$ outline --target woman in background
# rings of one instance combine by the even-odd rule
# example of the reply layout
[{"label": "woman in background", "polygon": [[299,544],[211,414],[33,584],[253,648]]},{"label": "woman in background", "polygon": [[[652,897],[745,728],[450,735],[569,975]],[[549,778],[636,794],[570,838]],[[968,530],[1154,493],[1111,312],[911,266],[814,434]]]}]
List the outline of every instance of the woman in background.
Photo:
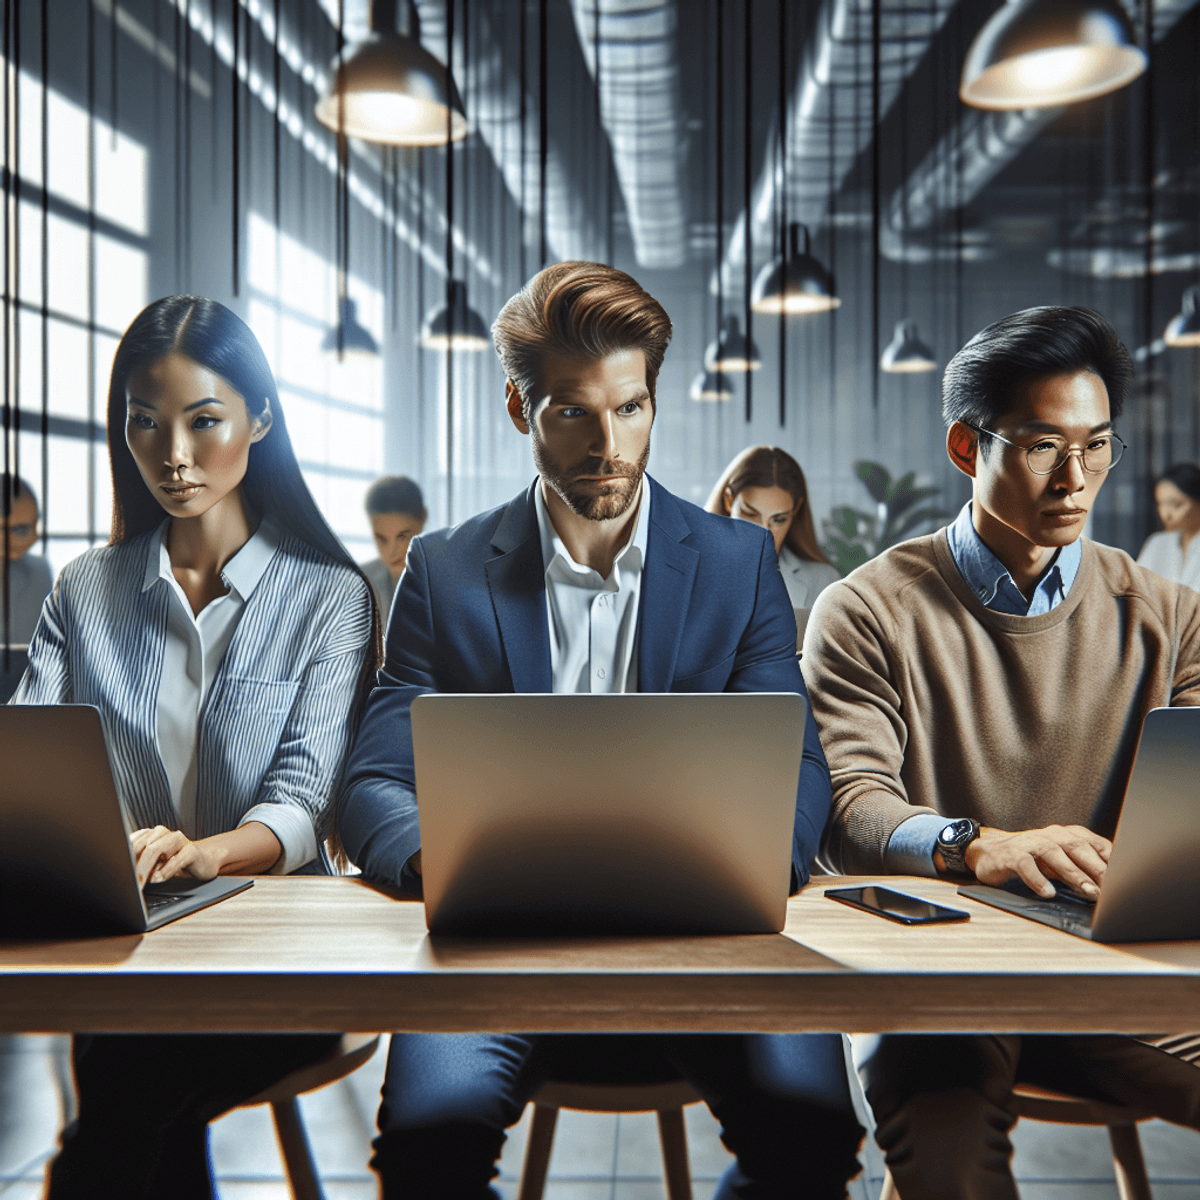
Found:
[{"label": "woman in background", "polygon": [[1200,531],[1200,465],[1185,463],[1169,467],[1156,481],[1154,495],[1159,518],[1164,531],[1149,536],[1136,562],[1169,579],[1200,591],[1200,539],[1196,536]]},{"label": "woman in background", "polygon": [[[115,489],[111,542],[68,563],[44,608],[14,704],[94,704],[100,711],[117,790],[130,827],[139,880],[157,882],[184,874],[206,881],[220,874],[325,873],[330,794],[336,785],[377,655],[378,619],[368,583],[317,510],[294,457],[271,370],[253,333],[236,315],[215,301],[179,295],[152,303],[131,323],[115,354],[108,404],[108,442]],[[50,1200],[98,1195],[211,1200],[207,1122],[292,1072],[330,1054],[338,1035],[76,1035],[73,1053],[80,1106],[47,1177]]]},{"label": "woman in background", "polygon": [[754,522],[766,528],[773,537],[781,572],[794,609],[810,609],[821,590],[841,577],[817,544],[804,474],[795,459],[781,448],[762,445],[748,448],[735,457],[716,484],[705,506],[708,511]]}]

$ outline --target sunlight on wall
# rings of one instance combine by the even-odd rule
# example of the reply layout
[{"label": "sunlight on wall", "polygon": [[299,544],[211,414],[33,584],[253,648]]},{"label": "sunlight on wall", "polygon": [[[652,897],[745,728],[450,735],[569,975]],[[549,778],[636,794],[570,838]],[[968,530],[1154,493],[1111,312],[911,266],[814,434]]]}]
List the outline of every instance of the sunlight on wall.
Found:
[{"label": "sunlight on wall", "polygon": [[[247,275],[250,288],[248,322],[260,341],[275,373],[289,433],[310,489],[330,524],[360,561],[376,556],[362,504],[366,486],[383,471],[384,427],[383,358],[347,356],[342,363],[319,348],[336,315],[336,270],[331,263],[286,234],[280,234],[268,220],[251,211],[247,224]],[[378,339],[382,338],[384,303],[383,293],[351,274],[347,294],[358,303],[358,320]]]}]

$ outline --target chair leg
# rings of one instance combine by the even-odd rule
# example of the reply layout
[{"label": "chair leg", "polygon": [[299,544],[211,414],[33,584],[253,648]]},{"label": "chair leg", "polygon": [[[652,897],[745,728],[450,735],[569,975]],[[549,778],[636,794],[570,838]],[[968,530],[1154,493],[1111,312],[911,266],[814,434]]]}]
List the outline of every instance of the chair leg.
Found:
[{"label": "chair leg", "polygon": [[529,1132],[517,1200],[541,1200],[548,1173],[558,1112],[558,1107],[535,1104]]},{"label": "chair leg", "polygon": [[660,1140],[664,1167],[664,1178],[668,1200],[692,1200],[692,1194],[684,1115],[682,1107],[657,1111]]},{"label": "chair leg", "polygon": [[889,1170],[885,1166],[885,1171],[879,1200],[902,1200]]},{"label": "chair leg", "polygon": [[273,1102],[271,1106],[277,1137],[294,1200],[325,1200],[300,1111],[298,1098],[293,1097],[285,1101]]},{"label": "chair leg", "polygon": [[1110,1125],[1108,1131],[1112,1147],[1117,1188],[1120,1200],[1153,1200],[1136,1125],[1132,1124]]}]

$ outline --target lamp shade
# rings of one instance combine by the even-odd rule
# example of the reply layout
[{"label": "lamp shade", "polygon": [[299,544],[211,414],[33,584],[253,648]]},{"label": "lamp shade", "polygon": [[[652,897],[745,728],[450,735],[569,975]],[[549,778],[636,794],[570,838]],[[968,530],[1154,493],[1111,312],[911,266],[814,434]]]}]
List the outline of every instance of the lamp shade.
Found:
[{"label": "lamp shade", "polygon": [[1053,107],[1084,101],[1120,89],[1146,70],[1147,56],[1135,43],[1131,22],[1120,0],[1010,0],[988,20],[970,47],[965,60],[960,85],[960,99],[974,107],[999,110]]},{"label": "lamp shade", "polygon": [[752,338],[746,338],[741,332],[738,317],[729,314],[723,321],[719,337],[708,346],[705,355],[705,366],[709,371],[726,372],[742,372],[759,369],[762,364],[760,351]]},{"label": "lamp shade", "polygon": [[315,115],[326,127],[366,141],[394,145],[429,146],[462,139],[470,131],[461,99],[449,70],[420,44],[417,13],[412,0],[372,0],[370,34],[347,48],[331,63],[329,86],[315,105]]},{"label": "lamp shade", "polygon": [[1184,292],[1181,312],[1171,319],[1164,333],[1163,340],[1169,346],[1182,348],[1187,347],[1200,347],[1200,285],[1193,285]]},{"label": "lamp shade", "polygon": [[379,346],[372,334],[359,322],[356,301],[344,296],[341,302],[339,324],[332,327],[325,334],[321,343],[322,351],[329,354],[341,353],[348,356],[372,357],[379,355]]},{"label": "lamp shade", "polygon": [[938,366],[931,348],[919,339],[915,321],[906,319],[897,322],[892,340],[882,353],[880,366],[883,371],[891,373],[916,373],[932,371]]},{"label": "lamp shade", "polygon": [[696,401],[727,401],[733,397],[733,388],[727,376],[719,371],[703,370],[695,376],[690,389],[691,398]]},{"label": "lamp shade", "polygon": [[783,314],[804,314],[824,312],[840,307],[841,300],[837,297],[833,276],[810,252],[809,232],[806,226],[794,222],[789,229],[789,253],[765,265],[755,279],[751,295],[751,308],[757,312]]},{"label": "lamp shade", "polygon": [[488,329],[482,317],[468,304],[466,283],[461,280],[451,278],[447,283],[447,297],[444,305],[430,312],[423,323],[420,341],[424,348],[434,350],[457,350],[477,352],[489,347],[491,343]]}]

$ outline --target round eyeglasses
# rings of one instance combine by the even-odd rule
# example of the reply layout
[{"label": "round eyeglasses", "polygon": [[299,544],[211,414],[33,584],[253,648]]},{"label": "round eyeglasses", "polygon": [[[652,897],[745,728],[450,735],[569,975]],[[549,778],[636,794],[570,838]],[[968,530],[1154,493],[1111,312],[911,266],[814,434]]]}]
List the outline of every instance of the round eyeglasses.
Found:
[{"label": "round eyeglasses", "polygon": [[1038,475],[1049,475],[1060,469],[1071,455],[1078,455],[1083,469],[1091,474],[1101,474],[1109,470],[1119,462],[1126,447],[1122,440],[1114,433],[1110,432],[1095,436],[1084,447],[1073,447],[1062,437],[1055,435],[1043,435],[1031,446],[1019,445],[990,430],[966,423],[977,432],[995,438],[1006,445],[1024,451],[1030,471]]}]

